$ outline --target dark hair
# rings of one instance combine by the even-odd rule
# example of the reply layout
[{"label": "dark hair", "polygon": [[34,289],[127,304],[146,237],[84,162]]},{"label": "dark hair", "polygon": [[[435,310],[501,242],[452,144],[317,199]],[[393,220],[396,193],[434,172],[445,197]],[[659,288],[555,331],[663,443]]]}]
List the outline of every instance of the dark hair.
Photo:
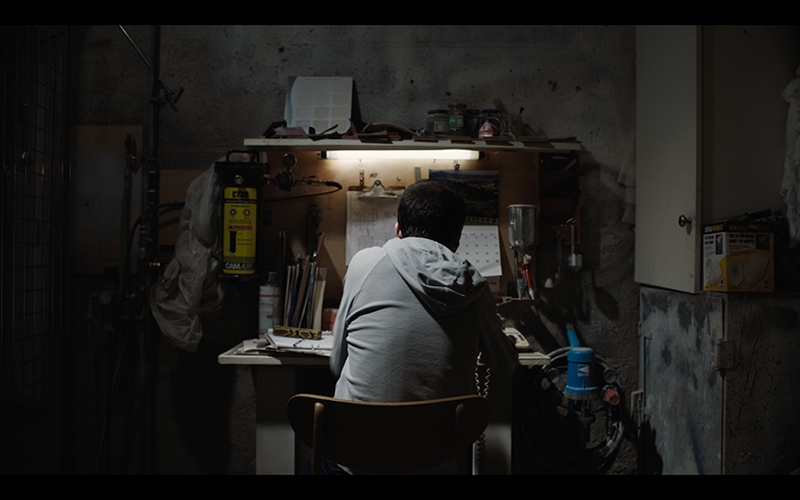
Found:
[{"label": "dark hair", "polygon": [[452,250],[458,247],[460,236],[466,217],[466,208],[464,199],[452,186],[450,181],[439,179],[427,179],[416,182],[406,189],[399,201],[397,220],[403,237],[421,237],[436,241],[446,246]]}]

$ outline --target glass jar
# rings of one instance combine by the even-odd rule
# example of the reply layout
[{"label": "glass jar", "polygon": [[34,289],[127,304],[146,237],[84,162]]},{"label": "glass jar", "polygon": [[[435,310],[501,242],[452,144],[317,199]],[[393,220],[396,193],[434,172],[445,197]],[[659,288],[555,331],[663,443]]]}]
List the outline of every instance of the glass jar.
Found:
[{"label": "glass jar", "polygon": [[461,136],[466,135],[465,128],[465,124],[466,104],[462,103],[454,103],[449,105],[449,135],[454,136]]},{"label": "glass jar", "polygon": [[447,135],[449,128],[449,114],[447,110],[443,109],[434,109],[428,111],[428,114],[426,124],[426,131],[433,135]]}]

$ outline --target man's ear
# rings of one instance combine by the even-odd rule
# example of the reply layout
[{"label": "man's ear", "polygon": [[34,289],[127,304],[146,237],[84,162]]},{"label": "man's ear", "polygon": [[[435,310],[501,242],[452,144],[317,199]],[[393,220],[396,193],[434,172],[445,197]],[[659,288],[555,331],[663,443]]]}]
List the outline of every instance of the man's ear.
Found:
[{"label": "man's ear", "polygon": [[399,222],[396,222],[394,227],[395,229],[395,233],[398,238],[402,239],[403,237],[402,233],[400,229]]}]

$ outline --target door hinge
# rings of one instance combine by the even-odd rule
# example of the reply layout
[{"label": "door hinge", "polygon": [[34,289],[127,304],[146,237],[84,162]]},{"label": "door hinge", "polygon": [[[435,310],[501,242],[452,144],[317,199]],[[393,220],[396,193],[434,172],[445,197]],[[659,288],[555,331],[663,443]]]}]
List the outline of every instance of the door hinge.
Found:
[{"label": "door hinge", "polygon": [[713,360],[713,366],[716,370],[733,368],[735,365],[735,346],[733,341],[718,339],[715,340]]},{"label": "door hinge", "polygon": [[638,330],[639,334],[641,337],[649,340],[652,339],[652,334],[650,330],[649,329],[645,330],[642,327],[642,325],[641,320],[638,324]]}]

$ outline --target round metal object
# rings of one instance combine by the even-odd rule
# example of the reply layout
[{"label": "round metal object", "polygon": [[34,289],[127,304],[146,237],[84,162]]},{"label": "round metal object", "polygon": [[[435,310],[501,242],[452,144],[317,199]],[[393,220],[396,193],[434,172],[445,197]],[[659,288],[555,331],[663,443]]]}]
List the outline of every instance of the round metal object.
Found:
[{"label": "round metal object", "polygon": [[282,158],[282,162],[284,166],[288,169],[292,168],[296,163],[296,158],[293,154],[287,153]]},{"label": "round metal object", "polygon": [[607,384],[613,384],[617,382],[618,376],[617,372],[613,369],[610,368],[603,371],[602,374],[603,381]]}]

